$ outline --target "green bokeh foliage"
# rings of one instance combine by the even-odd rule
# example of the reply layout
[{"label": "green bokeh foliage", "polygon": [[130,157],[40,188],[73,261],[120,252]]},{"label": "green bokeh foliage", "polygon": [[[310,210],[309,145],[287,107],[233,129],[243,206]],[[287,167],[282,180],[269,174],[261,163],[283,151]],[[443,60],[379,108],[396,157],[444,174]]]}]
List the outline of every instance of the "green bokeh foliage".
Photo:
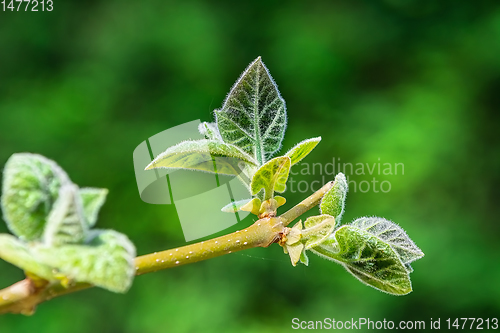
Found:
[{"label": "green bokeh foliage", "polygon": [[[53,13],[0,12],[0,166],[14,153],[26,151],[42,154],[58,162],[78,185],[109,188],[108,201],[100,213],[99,228],[113,228],[130,236],[140,255],[185,244],[174,206],[149,205],[140,200],[134,177],[132,151],[146,138],[172,126],[197,119],[213,121],[212,110],[220,107],[228,90],[245,66],[260,55],[270,70],[287,104],[289,118],[283,153],[303,139],[320,136],[324,139],[304,162],[330,163],[333,157],[347,163],[404,163],[404,175],[376,175],[378,181],[391,181],[390,193],[355,192],[350,185],[344,222],[366,215],[382,216],[400,224],[427,255],[415,264],[412,279],[414,292],[404,297],[389,296],[364,286],[339,266],[311,255],[309,266],[292,267],[279,246],[248,251],[137,278],[129,294],[119,295],[96,289],[62,297],[41,305],[34,316],[0,316],[0,332],[234,332],[289,332],[292,318],[307,320],[366,318],[374,320],[424,320],[453,317],[494,317],[500,313],[499,217],[500,157],[498,129],[500,122],[500,7],[496,1],[422,1],[410,0],[286,2],[174,1],[123,2],[119,1],[55,1]],[[22,272],[2,261],[0,265],[0,288],[22,279]],[[310,193],[286,193],[286,209]],[[371,181],[374,176],[353,174],[349,181]],[[321,179],[321,175],[299,175],[295,181]],[[247,219],[230,230],[252,222]],[[0,224],[0,232],[6,232],[5,224]]]}]

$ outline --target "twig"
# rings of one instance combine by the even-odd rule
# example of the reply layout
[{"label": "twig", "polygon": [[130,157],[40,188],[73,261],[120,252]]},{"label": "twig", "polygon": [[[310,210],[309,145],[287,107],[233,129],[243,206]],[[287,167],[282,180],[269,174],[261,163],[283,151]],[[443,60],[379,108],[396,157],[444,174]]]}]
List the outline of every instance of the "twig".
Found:
[{"label": "twig", "polygon": [[[136,275],[140,275],[196,262],[255,247],[266,247],[279,240],[287,225],[302,214],[319,203],[324,194],[333,186],[333,182],[329,182],[320,189],[291,209],[279,217],[260,219],[247,228],[213,239],[178,248],[141,256],[135,259]],[[33,314],[37,305],[53,298],[92,287],[90,283],[76,283],[66,288],[58,282],[45,282],[40,285],[38,281],[27,278],[0,291],[0,314],[9,313]]]},{"label": "twig", "polygon": [[318,205],[322,198],[326,193],[329,190],[333,187],[334,181],[330,181],[317,191],[289,210],[280,216],[280,217],[285,227],[291,222],[301,215],[315,206]]}]

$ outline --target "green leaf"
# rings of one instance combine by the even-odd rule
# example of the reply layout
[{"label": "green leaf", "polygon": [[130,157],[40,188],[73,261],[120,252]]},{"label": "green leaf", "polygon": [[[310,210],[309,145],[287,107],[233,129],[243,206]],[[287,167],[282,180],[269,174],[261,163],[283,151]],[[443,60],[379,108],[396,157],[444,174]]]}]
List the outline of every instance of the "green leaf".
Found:
[{"label": "green leaf", "polygon": [[328,215],[320,215],[318,216],[314,216],[307,218],[304,224],[305,228],[302,232],[302,236],[304,240],[305,244],[305,249],[309,249],[318,245],[322,243],[325,239],[331,235],[335,227],[335,220],[332,216]]},{"label": "green leaf", "polygon": [[262,189],[266,190],[265,191],[264,201],[273,197],[275,191],[281,193],[285,191],[290,168],[291,165],[290,158],[286,156],[277,157],[269,161],[258,169],[254,175],[250,186],[252,195],[256,195]]},{"label": "green leaf", "polygon": [[362,282],[381,291],[396,295],[405,295],[412,291],[411,284],[407,269],[391,246],[368,232],[353,226],[345,225],[335,231],[334,236],[338,243],[335,247],[330,244],[324,245],[322,244],[314,248],[313,252],[325,258],[339,262],[352,274]]},{"label": "green leaf", "polygon": [[308,266],[309,262],[309,259],[306,253],[306,251],[302,251],[300,257],[300,262],[305,265]]},{"label": "green leaf", "polygon": [[222,138],[217,127],[217,123],[213,123],[203,122],[198,127],[200,134],[204,135],[206,139],[213,140],[217,140],[222,141]]},{"label": "green leaf", "polygon": [[286,127],[287,117],[285,103],[278,90],[276,85],[259,56],[255,61],[250,64],[233,86],[220,110],[215,110],[216,120],[221,136],[225,142],[234,144],[253,156],[261,164],[265,163],[272,155],[280,149]]},{"label": "green leaf", "polygon": [[321,214],[327,214],[335,217],[336,222],[336,226],[340,226],[341,219],[344,212],[345,204],[346,197],[348,189],[348,185],[344,173],[340,173],[336,175],[334,185],[323,197],[320,204],[320,210]]},{"label": "green leaf", "polygon": [[224,213],[225,212],[233,213],[241,210],[250,212],[253,214],[258,215],[261,204],[261,202],[259,198],[255,198],[251,199],[246,199],[233,202],[232,202],[225,206],[221,209]]},{"label": "green leaf", "polygon": [[284,155],[290,157],[292,166],[300,161],[308,155],[316,146],[321,140],[321,137],[316,137],[318,138],[313,138],[305,140],[301,142],[296,145]]},{"label": "green leaf", "polygon": [[105,202],[108,193],[108,189],[96,188],[81,188],[79,191],[81,197],[83,208],[83,212],[89,227],[92,227],[96,224],[99,211]]},{"label": "green leaf", "polygon": [[360,229],[364,230],[377,237],[392,247],[399,256],[404,264],[408,264],[413,261],[422,258],[424,254],[409,237],[401,227],[394,223],[383,218],[375,217],[362,217],[352,222],[351,225]]},{"label": "green leaf", "polygon": [[52,209],[48,217],[43,237],[45,244],[54,246],[58,246],[64,244],[78,244],[83,242],[88,230],[88,226],[84,216],[82,202],[76,185],[70,184],[66,184],[61,187],[58,198],[54,204]]},{"label": "green leaf", "polygon": [[27,245],[13,236],[8,234],[0,234],[0,258],[24,270],[24,271],[32,273],[47,280],[54,280],[51,267],[38,262],[33,256]]},{"label": "green leaf", "polygon": [[135,247],[126,236],[112,230],[92,230],[90,233],[85,245],[63,245],[59,247],[38,246],[34,249],[36,257],[44,263],[57,269],[59,273],[67,277],[70,281],[79,282],[87,282],[114,292],[124,293],[128,290],[132,283],[135,273],[134,259],[135,255]]},{"label": "green leaf", "polygon": [[169,148],[164,152],[158,155],[146,168],[146,170],[157,168],[190,169],[214,173],[214,160],[217,168],[216,172],[219,174],[232,175],[239,175],[245,165],[256,166],[257,162],[249,155],[237,147],[233,145],[214,140],[203,140],[193,141],[185,141]]},{"label": "green leaf", "polygon": [[52,208],[53,203],[57,200],[59,189],[62,184],[71,183],[65,172],[54,162],[40,155],[25,153],[12,155],[7,162],[4,171],[4,176],[1,203],[4,218],[10,231],[21,239],[27,241],[36,240],[42,236],[47,217]]}]

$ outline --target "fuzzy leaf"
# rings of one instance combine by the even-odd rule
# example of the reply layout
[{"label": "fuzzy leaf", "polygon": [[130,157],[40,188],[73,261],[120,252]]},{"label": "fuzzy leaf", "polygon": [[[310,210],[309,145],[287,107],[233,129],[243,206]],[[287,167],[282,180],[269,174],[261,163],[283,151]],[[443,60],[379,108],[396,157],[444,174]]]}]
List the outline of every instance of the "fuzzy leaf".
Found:
[{"label": "fuzzy leaf", "polygon": [[198,127],[200,134],[204,135],[206,139],[213,140],[217,140],[222,141],[222,138],[217,127],[217,124],[213,123],[203,122]]},{"label": "fuzzy leaf", "polygon": [[305,228],[302,232],[302,236],[305,242],[305,249],[309,249],[318,245],[322,243],[325,239],[331,235],[335,227],[335,220],[332,216],[328,215],[321,215],[317,216],[314,216],[307,218],[304,224]]},{"label": "fuzzy leaf", "polygon": [[425,255],[408,236],[403,229],[396,224],[383,218],[375,217],[362,217],[351,223],[351,225],[360,229],[364,230],[377,237],[392,247],[399,256],[404,264],[408,264],[413,261],[421,258]]},{"label": "fuzzy leaf", "polygon": [[316,137],[318,138],[313,138],[305,140],[301,142],[296,145],[284,155],[290,157],[292,166],[300,161],[308,155],[315,147],[321,140],[321,137]]},{"label": "fuzzy leaf", "polygon": [[323,197],[320,204],[320,210],[321,214],[327,214],[335,217],[336,222],[336,226],[339,226],[342,216],[344,212],[345,204],[346,197],[348,189],[348,185],[344,173],[340,173],[336,175],[334,185]]},{"label": "fuzzy leaf", "polygon": [[290,168],[291,165],[290,158],[286,156],[277,157],[269,161],[258,169],[254,175],[250,186],[251,188],[252,195],[256,195],[261,189],[265,189],[265,195],[264,200],[267,200],[272,197],[275,191],[281,193],[285,191]]},{"label": "fuzzy leaf", "polygon": [[0,258],[22,269],[27,272],[29,272],[47,280],[53,280],[52,268],[50,267],[38,262],[33,256],[26,244],[9,234],[0,234]]},{"label": "fuzzy leaf", "polygon": [[96,188],[81,188],[79,191],[82,202],[83,208],[83,212],[85,216],[86,221],[89,227],[92,227],[96,224],[99,211],[105,202],[108,193],[108,189]]},{"label": "fuzzy leaf", "polygon": [[409,293],[412,289],[407,269],[391,246],[378,238],[364,230],[349,225],[345,225],[335,231],[334,236],[338,243],[336,245],[328,244],[325,246],[322,244],[314,248],[313,252],[325,258],[342,263],[347,270],[362,282],[384,292],[396,295],[404,295]]},{"label": "fuzzy leaf", "polygon": [[82,204],[78,191],[78,186],[71,184],[65,184],[59,191],[59,195],[48,217],[43,237],[46,245],[58,246],[64,244],[78,244],[83,242],[88,230],[88,226],[84,216]]},{"label": "fuzzy leaf", "polygon": [[237,147],[233,145],[214,140],[203,140],[193,141],[185,141],[169,148],[164,152],[158,155],[146,168],[146,170],[157,168],[189,169],[198,170],[214,173],[214,161],[211,159],[214,158],[217,168],[217,174],[236,175],[240,174],[244,165],[256,166],[257,162],[249,155]]},{"label": "fuzzy leaf", "polygon": [[37,246],[35,255],[38,259],[46,264],[55,268],[63,275],[67,277],[70,281],[79,282],[87,282],[114,292],[125,293],[131,285],[135,272],[134,260],[135,254],[135,247],[126,236],[112,230],[91,230],[85,245],[63,245],[59,247]]},{"label": "fuzzy leaf", "polygon": [[1,203],[4,218],[10,231],[22,240],[29,241],[39,239],[42,235],[46,220],[58,195],[59,189],[62,184],[70,183],[69,179],[65,172],[54,162],[40,155],[25,153],[21,153],[12,155],[7,162],[4,171],[4,176]]},{"label": "fuzzy leaf", "polygon": [[276,85],[260,57],[250,64],[231,89],[221,109],[215,111],[217,126],[224,141],[237,146],[253,156],[261,164],[265,163],[272,155],[280,149],[286,127],[287,117],[285,103],[278,90]]}]

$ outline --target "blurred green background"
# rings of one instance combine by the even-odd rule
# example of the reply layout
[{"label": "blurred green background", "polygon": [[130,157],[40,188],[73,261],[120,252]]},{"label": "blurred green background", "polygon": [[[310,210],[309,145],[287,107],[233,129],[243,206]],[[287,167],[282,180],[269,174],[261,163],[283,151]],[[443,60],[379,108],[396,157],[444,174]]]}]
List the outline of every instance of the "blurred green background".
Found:
[{"label": "blurred green background", "polygon": [[[15,332],[291,332],[292,317],[307,320],[366,318],[373,320],[426,320],[461,317],[490,318],[500,315],[499,215],[500,157],[500,7],[498,1],[377,0],[373,1],[245,1],[54,1],[54,12],[0,12],[0,163],[2,167],[11,154],[24,151],[40,153],[58,162],[78,185],[110,188],[110,196],[99,217],[98,228],[113,228],[127,234],[136,245],[140,255],[185,244],[174,206],[148,205],[139,199],[131,155],[138,143],[163,130],[192,120],[213,121],[212,110],[220,107],[227,92],[248,63],[260,55],[272,73],[287,104],[289,119],[283,150],[287,150],[300,140],[321,135],[323,140],[306,161],[328,163],[334,157],[350,163],[405,163],[404,175],[376,175],[377,181],[391,181],[391,192],[349,192],[345,222],[361,216],[383,216],[400,224],[427,255],[413,265],[413,293],[403,297],[389,296],[359,283],[340,266],[311,255],[310,266],[292,267],[279,246],[238,253],[187,266],[138,277],[128,295],[120,295],[96,289],[65,296],[40,305],[34,316],[7,315],[0,317],[0,333]],[[24,278],[20,270],[0,260],[0,288]],[[287,193],[288,208],[309,193]],[[371,180],[373,176],[351,175],[351,181]],[[297,176],[293,179],[312,181],[320,176]],[[246,219],[230,231],[252,223]],[[0,232],[8,232],[2,222]]]}]

